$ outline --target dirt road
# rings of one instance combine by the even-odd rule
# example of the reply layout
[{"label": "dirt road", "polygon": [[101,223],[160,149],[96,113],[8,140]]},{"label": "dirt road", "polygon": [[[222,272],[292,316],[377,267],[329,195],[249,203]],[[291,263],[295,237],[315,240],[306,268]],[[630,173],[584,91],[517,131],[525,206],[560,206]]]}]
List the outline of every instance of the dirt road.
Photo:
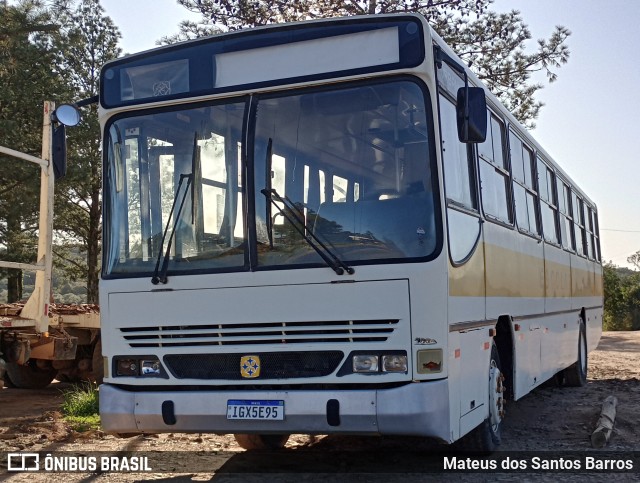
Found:
[{"label": "dirt road", "polygon": [[[285,451],[278,453],[245,453],[236,445],[233,437],[202,434],[172,434],[134,437],[123,439],[105,435],[100,432],[78,433],[71,431],[61,420],[57,411],[62,399],[60,391],[69,385],[54,383],[48,389],[33,391],[4,388],[0,393],[0,451],[40,452],[46,451],[85,455],[92,451],[115,451],[124,455],[139,451],[150,452],[152,473],[137,474],[115,473],[96,474],[64,473],[56,475],[55,481],[101,481],[116,482],[149,480],[170,481],[324,481],[328,478],[353,481],[388,481],[392,480],[419,481],[428,476],[430,468],[424,454],[446,451],[450,448],[417,438],[312,437],[304,435],[292,435]],[[595,426],[602,402],[607,395],[614,394],[619,401],[615,428],[607,450],[640,451],[640,332],[604,333],[598,349],[589,355],[589,383],[583,388],[554,387],[550,384],[537,389],[519,401],[509,403],[504,425],[502,451],[592,451],[589,437]],[[51,481],[51,474],[1,474],[7,462],[0,462],[0,481]],[[438,480],[475,481],[496,480],[485,475],[437,475]],[[562,480],[585,481],[585,475],[566,474]],[[626,481],[638,475],[616,475],[616,481]],[[521,481],[517,474],[507,476],[499,481]],[[543,481],[555,481],[558,475],[553,475]]]}]

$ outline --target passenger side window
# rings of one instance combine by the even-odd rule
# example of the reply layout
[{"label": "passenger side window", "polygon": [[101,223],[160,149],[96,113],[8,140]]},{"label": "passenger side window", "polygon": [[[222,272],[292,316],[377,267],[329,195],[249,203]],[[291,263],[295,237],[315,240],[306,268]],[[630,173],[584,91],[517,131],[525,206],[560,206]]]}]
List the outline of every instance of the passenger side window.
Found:
[{"label": "passenger side window", "polygon": [[593,235],[594,239],[593,243],[595,254],[594,252],[594,256],[597,261],[601,261],[601,255],[599,237],[599,230],[598,219],[596,211],[592,209],[593,231]]},{"label": "passenger side window", "polygon": [[584,225],[583,210],[583,202],[574,192],[572,197],[573,201],[574,222],[576,235],[576,250],[579,255],[586,256],[587,252],[586,247],[586,234]]},{"label": "passenger side window", "polygon": [[592,228],[591,224],[592,222],[590,213],[591,211],[587,204],[583,202],[584,217],[585,245],[585,253],[588,258],[594,259],[593,252]]},{"label": "passenger side window", "polygon": [[480,159],[480,171],[481,189],[484,211],[486,215],[507,223],[513,223],[510,199],[510,185],[508,165],[505,155],[505,138],[504,125],[494,114],[488,113],[487,137],[484,143],[478,144],[478,152]]},{"label": "passenger side window", "polygon": [[560,244],[560,240],[558,228],[558,208],[556,188],[555,175],[551,169],[538,156],[537,160],[538,174],[538,183],[541,205],[540,203],[544,237],[546,241],[556,244]]},{"label": "passenger side window", "polygon": [[571,191],[568,185],[558,179],[557,182],[557,188],[559,204],[560,220],[560,224],[562,243],[563,247],[569,250],[575,251],[575,235],[571,202]]},{"label": "passenger side window", "polygon": [[513,179],[513,184],[516,218],[519,229],[522,231],[533,234],[539,234],[537,211],[537,193],[532,175],[532,167],[533,153],[520,139],[513,131],[510,131],[510,150]]},{"label": "passenger side window", "polygon": [[442,94],[440,100],[442,147],[444,165],[445,187],[447,199],[453,203],[477,211],[477,203],[473,187],[473,172],[467,145],[459,142],[457,131],[456,111],[455,104]]}]

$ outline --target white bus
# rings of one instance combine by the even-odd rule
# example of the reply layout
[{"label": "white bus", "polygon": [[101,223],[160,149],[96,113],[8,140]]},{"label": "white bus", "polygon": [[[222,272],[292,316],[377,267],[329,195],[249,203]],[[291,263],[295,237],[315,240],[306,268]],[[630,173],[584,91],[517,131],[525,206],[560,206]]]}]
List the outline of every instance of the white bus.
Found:
[{"label": "white bus", "polygon": [[491,450],[499,444],[505,399],[517,399],[557,374],[569,385],[584,385],[588,352],[596,346],[601,334],[603,294],[596,206],[450,50],[419,15],[380,15],[284,24],[219,35],[121,58],[105,65],[101,71],[100,117],[104,138],[104,245],[100,292],[105,381],[99,392],[103,428],[112,433],[196,432],[233,433],[244,448],[282,447],[291,433],[417,435],[453,442],[469,433],[480,449]]}]

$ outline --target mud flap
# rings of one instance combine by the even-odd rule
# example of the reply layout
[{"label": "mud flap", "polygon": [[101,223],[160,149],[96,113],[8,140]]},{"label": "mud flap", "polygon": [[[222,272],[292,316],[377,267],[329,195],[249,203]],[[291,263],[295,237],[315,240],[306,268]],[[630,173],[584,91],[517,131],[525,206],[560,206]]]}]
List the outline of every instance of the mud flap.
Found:
[{"label": "mud flap", "polygon": [[61,360],[73,360],[75,359],[78,342],[78,337],[47,337],[41,339],[41,342],[36,345],[32,345],[31,348],[30,359]]}]

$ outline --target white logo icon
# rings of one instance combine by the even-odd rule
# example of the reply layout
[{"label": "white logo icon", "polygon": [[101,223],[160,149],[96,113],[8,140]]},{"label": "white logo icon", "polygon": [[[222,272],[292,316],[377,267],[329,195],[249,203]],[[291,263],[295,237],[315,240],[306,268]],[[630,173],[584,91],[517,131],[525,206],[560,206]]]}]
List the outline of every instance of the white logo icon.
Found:
[{"label": "white logo icon", "polygon": [[39,464],[39,453],[8,453],[8,471],[38,471],[40,467]]}]

